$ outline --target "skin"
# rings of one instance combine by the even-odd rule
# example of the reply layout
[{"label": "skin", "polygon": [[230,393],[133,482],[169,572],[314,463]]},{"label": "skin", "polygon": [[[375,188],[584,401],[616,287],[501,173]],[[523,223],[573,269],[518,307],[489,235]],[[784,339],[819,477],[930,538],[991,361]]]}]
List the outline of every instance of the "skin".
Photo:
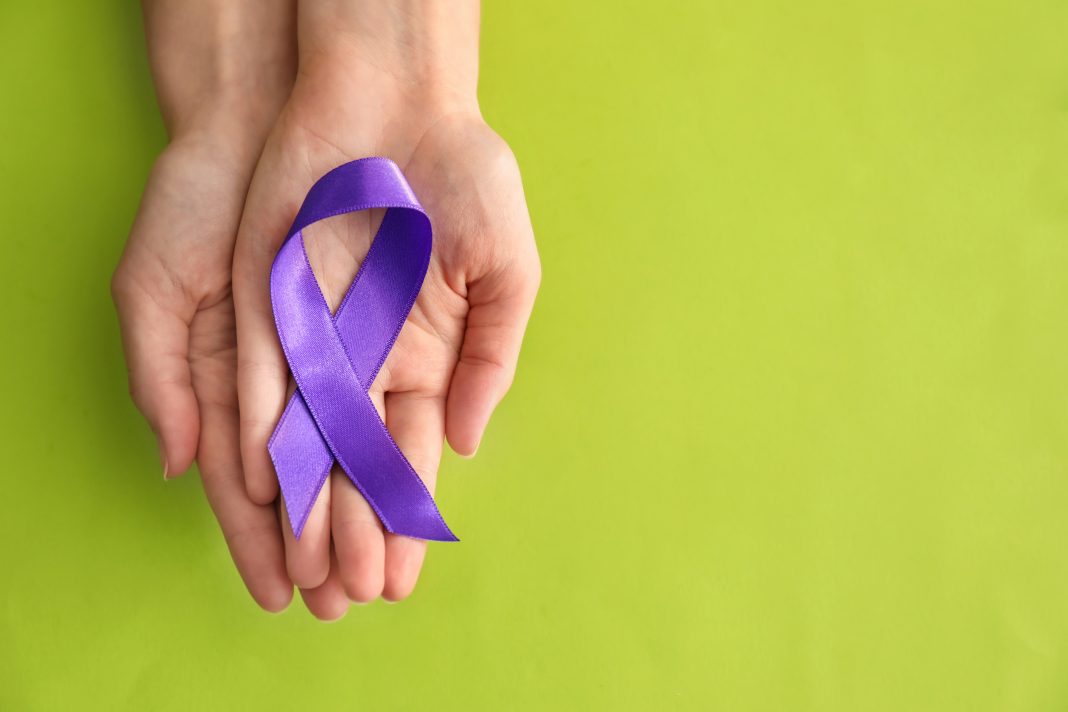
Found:
[{"label": "skin", "polygon": [[177,0],[144,3],[145,23],[153,79],[170,142],[153,167],[125,250],[111,282],[127,358],[131,396],[158,437],[164,478],[183,473],[196,458],[207,498],[217,517],[236,564],[256,602],[272,612],[287,607],[293,588],[286,574],[281,531],[274,507],[254,503],[245,492],[240,456],[236,384],[236,335],[231,283],[232,253],[245,197],[261,148],[292,88],[296,70],[295,5],[289,0],[231,2],[227,0]]},{"label": "skin", "polygon": [[[269,306],[268,279],[271,262],[310,184],[334,166],[365,155],[387,155],[401,166],[435,225],[434,253],[423,289],[370,394],[395,440],[432,491],[445,437],[460,455],[474,455],[492,412],[509,387],[540,278],[539,263],[516,162],[506,144],[482,120],[476,101],[478,4],[427,0],[340,2],[306,0],[297,8],[298,71],[284,104],[259,97],[254,104],[282,109],[254,112],[259,122],[269,113],[272,125],[253,175],[247,149],[221,150],[227,130],[177,130],[219,123],[174,118],[174,138],[155,168],[114,284],[135,399],[159,437],[167,469],[180,472],[197,456],[208,497],[250,593],[267,611],[284,609],[297,585],[309,610],[323,621],[342,617],[352,602],[404,599],[415,588],[427,543],[384,532],[367,503],[339,469],[329,478],[298,542],[279,512],[277,483],[265,446],[292,388]],[[305,232],[310,261],[329,304],[335,310],[367,251],[381,214],[360,213],[324,221]],[[155,73],[165,117],[170,106],[196,92],[172,91],[163,70]],[[153,11],[148,12],[150,47],[182,46],[182,39],[153,43]],[[229,34],[231,53],[235,36],[262,43],[264,33]],[[161,21],[154,5],[161,32],[176,32],[181,23]],[[292,63],[279,62],[276,76],[292,77]],[[293,14],[281,6],[275,8],[281,28]],[[244,125],[242,147],[256,130]],[[266,93],[260,79],[248,91]],[[173,67],[174,53],[158,61]],[[170,13],[189,12],[176,2]],[[231,67],[227,76],[247,76]]]}]

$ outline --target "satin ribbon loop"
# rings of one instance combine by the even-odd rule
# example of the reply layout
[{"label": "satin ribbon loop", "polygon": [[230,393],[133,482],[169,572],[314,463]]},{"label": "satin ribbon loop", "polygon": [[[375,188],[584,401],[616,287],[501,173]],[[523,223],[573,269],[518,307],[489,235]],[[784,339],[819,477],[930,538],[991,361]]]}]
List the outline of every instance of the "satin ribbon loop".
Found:
[{"label": "satin ribbon loop", "polygon": [[[271,268],[270,292],[278,336],[297,386],[268,444],[293,532],[299,537],[313,505],[336,460],[371,506],[387,531],[427,540],[456,541],[423,483],[388,432],[366,392],[389,353],[417,297],[428,268],[432,243],[431,223],[398,167],[387,158],[371,157],[341,165],[323,176],[310,190]],[[377,208],[386,208],[385,216],[359,271],[336,313],[332,315],[308,261],[302,231],[313,223],[336,215]]]}]

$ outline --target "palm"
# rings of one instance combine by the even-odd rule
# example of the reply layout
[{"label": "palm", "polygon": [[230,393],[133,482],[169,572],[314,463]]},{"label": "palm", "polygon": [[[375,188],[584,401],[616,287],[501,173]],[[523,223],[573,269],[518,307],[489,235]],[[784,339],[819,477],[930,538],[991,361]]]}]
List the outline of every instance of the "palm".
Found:
[{"label": "palm", "polygon": [[[162,319],[188,323],[188,369],[200,416],[211,425],[221,417],[233,418],[236,413],[236,340],[228,261],[232,252],[248,178],[232,167],[224,155],[213,146],[189,143],[172,145],[158,161],[146,191],[144,206],[129,245],[130,258],[167,266],[165,278],[146,279],[144,283],[151,301],[167,309]],[[209,437],[209,447],[199,457],[202,469],[210,475],[230,447],[213,448]],[[174,464],[178,471],[186,469],[184,457]]]},{"label": "palm", "polygon": [[171,145],[160,157],[152,171],[136,221],[114,281],[131,367],[131,391],[158,429],[175,436],[163,444],[165,465],[174,475],[188,468],[196,452],[198,441],[198,401],[201,395],[214,402],[225,402],[227,382],[232,392],[235,345],[228,264],[232,251],[247,178],[231,166],[224,152],[212,145],[189,141]]},{"label": "palm", "polygon": [[[266,294],[268,264],[309,185],[331,168],[355,158],[384,154],[398,161],[428,213],[434,228],[434,249],[426,280],[406,324],[369,392],[389,430],[417,472],[433,490],[445,432],[456,450],[472,454],[490,411],[507,385],[537,278],[537,259],[517,170],[508,148],[483,122],[469,117],[445,118],[414,137],[372,140],[353,131],[340,131],[292,107],[285,111],[262,157],[246,206],[235,264],[239,336],[242,353],[241,402],[243,419],[242,444],[249,490],[255,500],[266,503],[278,494],[264,446],[291,386],[275,335]],[[350,599],[402,598],[413,588],[426,543],[383,533],[372,511],[348,480],[336,471],[317,500],[299,542],[286,527],[287,562],[291,578],[303,589],[309,607],[324,618],[340,614]],[[336,309],[368,249],[380,215],[357,212],[316,225],[303,232],[309,259],[331,308]],[[273,237],[267,245],[251,243],[265,235]]]},{"label": "palm", "polygon": [[236,386],[236,343],[230,263],[250,170],[223,145],[188,141],[172,144],[157,161],[149,180],[139,213],[113,283],[129,364],[132,395],[159,435],[165,471],[177,476],[197,459],[207,495],[225,533],[237,566],[254,596],[265,607],[276,611],[288,602],[291,589],[282,564],[281,537],[272,507],[260,507],[249,500],[242,483]]}]

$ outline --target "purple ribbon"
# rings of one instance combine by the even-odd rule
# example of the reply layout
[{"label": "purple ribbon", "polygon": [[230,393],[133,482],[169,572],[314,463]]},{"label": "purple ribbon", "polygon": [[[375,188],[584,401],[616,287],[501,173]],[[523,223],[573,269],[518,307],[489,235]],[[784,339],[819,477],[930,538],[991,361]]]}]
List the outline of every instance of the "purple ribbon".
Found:
[{"label": "purple ribbon", "polygon": [[[271,273],[270,290],[278,336],[297,386],[268,444],[294,534],[299,538],[313,504],[336,460],[375,511],[387,531],[427,540],[456,541],[423,483],[391,437],[368,395],[369,387],[389,353],[417,297],[428,267],[432,242],[431,224],[397,165],[387,158],[371,157],[341,165],[320,178],[310,190],[274,262]],[[376,208],[388,209],[360,269],[336,314],[332,315],[310,267],[301,231],[314,222],[340,214]]]}]

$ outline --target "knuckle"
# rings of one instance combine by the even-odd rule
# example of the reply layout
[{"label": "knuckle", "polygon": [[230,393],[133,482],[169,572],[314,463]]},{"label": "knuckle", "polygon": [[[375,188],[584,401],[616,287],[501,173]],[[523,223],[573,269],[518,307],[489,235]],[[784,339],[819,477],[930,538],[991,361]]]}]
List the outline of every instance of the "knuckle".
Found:
[{"label": "knuckle", "polygon": [[255,386],[257,390],[262,388],[265,384],[284,388],[287,382],[286,373],[277,363],[270,363],[258,358],[243,356],[239,348],[236,362],[236,366],[240,382],[249,386]]},{"label": "knuckle", "polygon": [[120,306],[129,294],[131,287],[131,280],[129,275],[129,271],[124,262],[121,262],[112,273],[109,286],[112,300],[116,306]]},{"label": "knuckle", "polygon": [[358,513],[350,513],[339,516],[334,520],[333,525],[337,537],[350,541],[357,540],[362,538],[381,537],[381,524],[368,507],[366,512]]},{"label": "knuckle", "polygon": [[507,363],[497,356],[466,354],[461,359],[466,365],[480,369],[484,372],[488,372],[504,391],[508,390],[514,381],[515,373],[515,365]]}]

